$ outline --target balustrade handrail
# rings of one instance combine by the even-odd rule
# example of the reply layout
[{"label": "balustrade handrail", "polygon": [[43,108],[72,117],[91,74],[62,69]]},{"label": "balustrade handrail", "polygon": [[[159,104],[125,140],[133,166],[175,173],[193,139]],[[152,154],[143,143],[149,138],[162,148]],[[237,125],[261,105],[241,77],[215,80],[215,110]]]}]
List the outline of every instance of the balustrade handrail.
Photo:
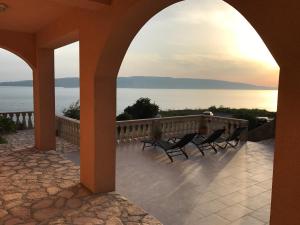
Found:
[{"label": "balustrade handrail", "polygon": [[62,119],[72,122],[79,124],[80,124],[80,120],[75,119],[60,115],[56,115],[56,118]]},{"label": "balustrade handrail", "polygon": [[182,119],[197,118],[201,117],[202,118],[206,118],[221,119],[225,120],[227,119],[232,121],[243,122],[249,122],[246,120],[236,118],[226,117],[216,116],[212,116],[200,114],[198,114],[196,115],[179,116],[167,117],[152,118],[146,119],[140,119],[132,120],[116,121],[118,125],[119,124],[124,124],[140,122],[156,121],[169,120]]},{"label": "balustrade handrail", "polygon": [[28,113],[35,113],[32,111],[22,111],[18,112],[0,112],[0,115],[5,114],[15,114]]}]

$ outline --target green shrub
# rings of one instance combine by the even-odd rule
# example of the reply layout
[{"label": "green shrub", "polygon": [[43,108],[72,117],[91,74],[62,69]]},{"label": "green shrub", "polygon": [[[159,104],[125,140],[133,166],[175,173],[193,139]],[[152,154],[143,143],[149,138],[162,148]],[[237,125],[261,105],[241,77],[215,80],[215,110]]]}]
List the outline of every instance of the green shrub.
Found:
[{"label": "green shrub", "polygon": [[80,104],[79,100],[74,103],[73,103],[67,108],[63,110],[63,115],[67,117],[75,119],[80,120]]},{"label": "green shrub", "polygon": [[151,103],[151,99],[147,98],[139,98],[132,106],[127,106],[129,107],[125,108],[124,112],[117,117],[118,122],[119,121],[121,120],[136,119],[142,119],[153,118],[157,116],[159,111],[159,106],[154,103]]},{"label": "green shrub", "polygon": [[118,121],[130,120],[133,119],[131,115],[125,112],[124,112],[120,114],[119,114],[116,119]]},{"label": "green shrub", "polygon": [[266,117],[273,118],[277,117],[275,112],[270,112],[266,110],[258,109],[247,109],[243,108],[239,109],[232,108],[220,106],[220,107],[213,106],[206,109],[193,109],[173,110],[161,111],[159,112],[162,117],[184,116],[191,115],[198,115],[208,110],[214,113],[214,115],[227,116],[239,119],[249,120],[249,130],[253,129],[259,126],[259,122],[256,117]]},{"label": "green shrub", "polygon": [[0,116],[0,126],[1,132],[5,133],[9,133],[16,132],[16,126],[15,122],[11,119],[3,117]]}]

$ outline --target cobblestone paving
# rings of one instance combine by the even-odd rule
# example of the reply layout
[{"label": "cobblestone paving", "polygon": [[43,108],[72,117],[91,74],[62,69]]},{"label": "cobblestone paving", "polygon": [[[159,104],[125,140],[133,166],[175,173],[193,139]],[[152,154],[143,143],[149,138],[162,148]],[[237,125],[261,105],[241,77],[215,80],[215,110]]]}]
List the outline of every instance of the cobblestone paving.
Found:
[{"label": "cobblestone paving", "polygon": [[[134,205],[124,198],[116,193],[100,194],[93,194],[79,184],[79,167],[75,165],[71,161],[64,158],[61,153],[53,151],[45,153],[39,152],[32,147],[33,143],[32,132],[24,131],[6,137],[9,143],[5,145],[0,145],[0,225],[6,225],[21,224],[25,225],[44,224],[86,224],[90,225],[94,224],[117,225],[159,225],[159,222],[140,208]],[[58,139],[59,152],[70,148],[69,144],[65,143]]]},{"label": "cobblestone paving", "polygon": [[[3,146],[2,148],[7,148],[16,150],[21,149],[32,148],[34,145],[34,134],[33,130],[27,130],[25,131],[18,131],[18,133],[11,135],[6,136],[5,138],[8,142],[8,144]],[[56,140],[56,151],[60,153],[78,152],[79,151],[79,147],[70,143],[66,142],[64,139],[57,137]]]}]

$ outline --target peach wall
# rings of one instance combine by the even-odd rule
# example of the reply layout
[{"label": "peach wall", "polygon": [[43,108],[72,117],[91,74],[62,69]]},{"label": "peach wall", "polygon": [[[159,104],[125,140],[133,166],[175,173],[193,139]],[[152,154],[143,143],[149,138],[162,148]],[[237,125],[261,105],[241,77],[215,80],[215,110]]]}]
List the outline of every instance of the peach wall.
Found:
[{"label": "peach wall", "polygon": [[274,171],[273,184],[271,225],[280,225],[284,224],[289,225],[300,224],[300,216],[299,212],[300,208],[300,153],[300,136],[300,121],[299,116],[300,102],[299,98],[300,94],[300,90],[299,86],[300,82],[300,66],[294,67],[281,67],[279,88],[276,136],[276,149],[274,163]]}]

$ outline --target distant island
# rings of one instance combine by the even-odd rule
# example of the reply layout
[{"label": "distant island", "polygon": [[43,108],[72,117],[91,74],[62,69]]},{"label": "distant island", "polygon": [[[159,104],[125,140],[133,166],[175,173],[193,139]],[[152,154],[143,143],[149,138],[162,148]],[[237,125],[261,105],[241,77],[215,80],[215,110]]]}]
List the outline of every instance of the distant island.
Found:
[{"label": "distant island", "polygon": [[[150,89],[217,89],[250,90],[272,90],[277,89],[274,87],[260,86],[246,83],[232,82],[220,80],[204,79],[182,78],[163,77],[145,76],[134,76],[132,77],[118,77],[117,82],[117,87],[120,88]],[[75,88],[79,87],[79,79],[74,77],[69,77],[67,78],[59,78],[55,80],[56,87],[71,88]],[[0,86],[13,86],[32,87],[32,80],[24,80],[22,81],[0,82]]]}]

